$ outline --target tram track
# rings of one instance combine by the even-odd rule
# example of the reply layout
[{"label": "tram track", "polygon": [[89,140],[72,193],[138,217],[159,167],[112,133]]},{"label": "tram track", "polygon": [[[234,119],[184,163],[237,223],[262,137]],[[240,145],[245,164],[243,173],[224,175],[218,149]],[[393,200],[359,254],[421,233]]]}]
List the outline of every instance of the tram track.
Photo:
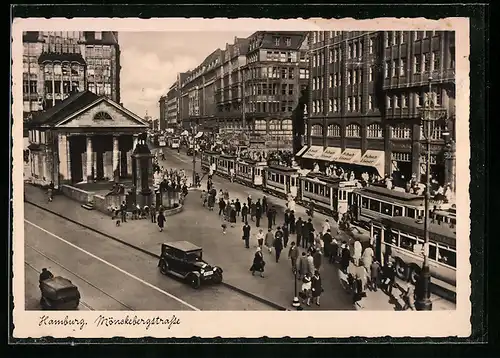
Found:
[{"label": "tram track", "polygon": [[[93,232],[107,239],[118,243],[135,251],[140,252],[152,258],[159,259],[160,255],[120,239],[73,219],[35,203],[25,198],[25,203],[29,204],[38,209],[46,212],[70,222],[92,232]],[[230,291],[237,294],[256,301],[275,310],[286,311],[289,309],[276,303],[259,296],[246,291],[223,281],[221,285]],[[131,307],[130,310],[134,311]],[[66,269],[64,270],[68,271],[70,270]],[[125,307],[129,306],[124,305]]]}]

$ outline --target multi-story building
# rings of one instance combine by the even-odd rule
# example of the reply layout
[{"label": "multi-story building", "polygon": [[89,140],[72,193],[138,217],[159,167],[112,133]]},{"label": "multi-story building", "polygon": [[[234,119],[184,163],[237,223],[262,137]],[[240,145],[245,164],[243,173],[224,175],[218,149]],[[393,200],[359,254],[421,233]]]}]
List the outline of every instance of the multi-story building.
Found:
[{"label": "multi-story building", "polygon": [[162,96],[161,96],[158,102],[159,106],[159,126],[160,130],[163,130],[167,128],[167,96],[166,95]]},{"label": "multi-story building", "polygon": [[445,171],[445,161],[437,158],[454,158],[446,153],[450,146],[442,137],[449,129],[453,138],[454,116],[454,33],[439,31],[420,32],[406,31],[348,32],[330,31],[310,33],[310,70],[307,130],[308,144],[315,148],[310,152],[302,151],[303,156],[324,165],[333,162],[359,166],[360,171],[376,171],[380,176],[391,175],[397,180],[407,181],[414,175],[418,180],[425,171],[425,159],[421,157],[424,138],[421,128],[421,114],[429,88],[430,76],[433,104],[447,109],[447,121],[439,122],[433,127],[432,141],[431,172],[433,178],[442,184],[454,181],[453,164],[450,159]]},{"label": "multi-story building", "polygon": [[24,32],[23,37],[23,91],[24,117],[28,118],[34,113],[54,106],[69,96],[71,92],[88,90],[97,94],[107,96],[116,102],[120,102],[120,52],[117,32],[71,32],[58,31],[54,32]]},{"label": "multi-story building", "polygon": [[269,32],[259,31],[247,38],[235,38],[233,44],[227,44],[224,50],[217,49],[196,68],[186,73],[179,74],[178,88],[180,101],[179,106],[179,116],[184,128],[189,128],[193,122],[200,124],[202,129],[207,131],[232,132],[244,131],[267,139],[273,146],[291,145],[292,131],[291,115],[298,102],[301,92],[308,84],[309,70],[307,56],[307,32]]},{"label": "multi-story building", "polygon": [[176,128],[180,122],[179,117],[179,99],[178,80],[170,87],[166,97],[166,128]]}]

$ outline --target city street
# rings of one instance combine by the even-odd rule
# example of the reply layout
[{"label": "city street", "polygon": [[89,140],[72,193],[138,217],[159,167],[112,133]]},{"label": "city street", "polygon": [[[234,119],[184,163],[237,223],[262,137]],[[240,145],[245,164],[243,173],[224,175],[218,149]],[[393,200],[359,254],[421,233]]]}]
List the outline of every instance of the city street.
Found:
[{"label": "city street", "polygon": [[28,204],[25,207],[25,229],[26,309],[39,309],[38,302],[40,295],[38,288],[38,275],[43,267],[48,268],[55,275],[70,279],[80,290],[82,297],[81,309],[104,310],[269,310],[269,307],[232,291],[222,286],[205,286],[194,293],[190,286],[178,280],[160,275],[155,259],[65,220]]}]

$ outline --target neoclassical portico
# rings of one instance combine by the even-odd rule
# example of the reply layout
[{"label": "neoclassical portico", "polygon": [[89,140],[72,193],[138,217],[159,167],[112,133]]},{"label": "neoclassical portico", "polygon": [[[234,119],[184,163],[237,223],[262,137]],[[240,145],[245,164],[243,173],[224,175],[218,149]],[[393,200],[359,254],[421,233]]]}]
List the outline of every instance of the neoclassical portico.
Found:
[{"label": "neoclassical portico", "polygon": [[[76,93],[34,120],[30,130],[34,132],[33,141],[44,139],[44,149],[31,154],[38,157],[37,162],[45,163],[40,167],[41,174],[31,173],[38,177],[51,178],[56,185],[103,180],[118,181],[122,178],[132,177],[131,155],[137,142],[138,135],[146,130],[147,124],[139,117],[106,97],[100,97],[90,92]],[[36,132],[45,134],[36,136]]]}]

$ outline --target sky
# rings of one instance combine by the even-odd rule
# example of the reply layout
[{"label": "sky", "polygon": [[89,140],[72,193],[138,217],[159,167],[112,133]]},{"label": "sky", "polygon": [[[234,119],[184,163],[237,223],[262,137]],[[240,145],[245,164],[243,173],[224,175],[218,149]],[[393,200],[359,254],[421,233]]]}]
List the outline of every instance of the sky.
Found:
[{"label": "sky", "polygon": [[121,52],[121,101],[125,107],[141,117],[145,116],[147,111],[148,115],[154,118],[159,118],[159,110],[158,101],[161,95],[165,94],[176,79],[178,73],[187,71],[196,67],[210,54],[218,48],[224,49],[227,43],[234,43],[234,37],[248,37],[252,32],[123,32],[119,32],[119,40]]}]

